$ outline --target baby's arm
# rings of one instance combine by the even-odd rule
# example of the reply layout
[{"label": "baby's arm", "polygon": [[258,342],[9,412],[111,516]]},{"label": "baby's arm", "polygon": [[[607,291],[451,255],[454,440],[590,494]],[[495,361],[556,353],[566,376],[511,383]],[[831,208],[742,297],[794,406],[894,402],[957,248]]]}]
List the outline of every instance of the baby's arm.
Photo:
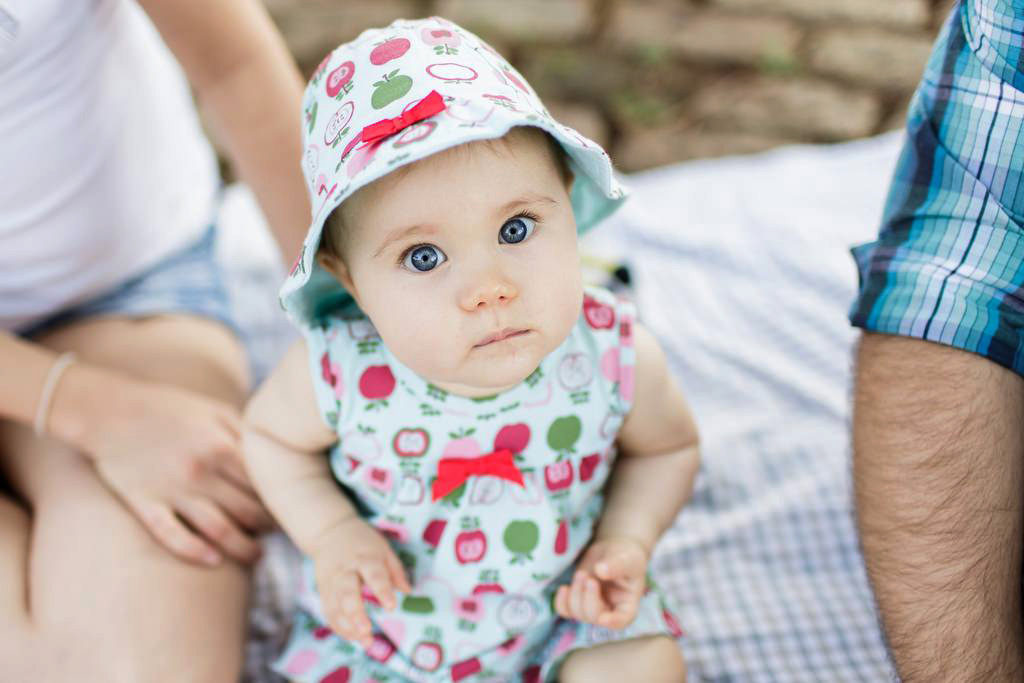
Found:
[{"label": "baby's arm", "polygon": [[252,397],[246,408],[243,435],[243,453],[250,476],[268,508],[298,547],[310,555],[319,538],[331,528],[356,514],[355,509],[332,480],[324,450],[337,441],[338,437],[319,416],[306,355],[308,351],[305,342],[299,341],[291,347],[281,362]]},{"label": "baby's arm", "polygon": [[269,509],[299,548],[314,561],[317,583],[324,611],[331,625],[343,637],[369,645],[370,626],[360,594],[365,585],[387,609],[396,606],[393,586],[408,593],[411,589],[401,564],[382,535],[359,517],[354,507],[332,478],[324,450],[338,440],[337,436],[321,419],[317,408],[305,342],[295,344],[250,401],[245,413],[243,449],[250,476]]},{"label": "baby's arm", "polygon": [[636,367],[635,372],[635,399],[618,435],[618,459],[609,481],[604,511],[595,534],[595,540],[607,537],[627,537],[638,541],[649,555],[664,531],[670,527],[683,504],[689,499],[700,462],[697,428],[685,398],[668,370],[663,351],[656,340],[645,327],[637,324],[635,328]]},{"label": "baby's arm", "polygon": [[605,506],[592,542],[583,555],[571,584],[558,589],[555,602],[556,610],[564,616],[613,628],[625,628],[633,619],[645,586],[647,565],[654,547],[662,534],[673,522],[679,510],[690,496],[699,465],[698,434],[692,415],[680,390],[668,371],[663,353],[658,343],[644,327],[635,324],[636,369],[635,400],[618,435],[619,455],[607,487]]}]

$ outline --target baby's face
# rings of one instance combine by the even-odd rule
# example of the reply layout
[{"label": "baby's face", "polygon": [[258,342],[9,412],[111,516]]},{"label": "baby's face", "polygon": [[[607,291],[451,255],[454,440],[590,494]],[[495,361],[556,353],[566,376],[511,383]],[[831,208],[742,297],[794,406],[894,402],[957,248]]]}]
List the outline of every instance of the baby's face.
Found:
[{"label": "baby's face", "polygon": [[472,143],[428,158],[362,188],[343,204],[343,262],[329,257],[321,261],[352,293],[393,354],[411,369],[443,389],[466,396],[487,396],[512,387],[530,374],[546,356],[564,341],[580,314],[583,293],[575,223],[567,185],[541,135],[514,130],[501,144]]}]

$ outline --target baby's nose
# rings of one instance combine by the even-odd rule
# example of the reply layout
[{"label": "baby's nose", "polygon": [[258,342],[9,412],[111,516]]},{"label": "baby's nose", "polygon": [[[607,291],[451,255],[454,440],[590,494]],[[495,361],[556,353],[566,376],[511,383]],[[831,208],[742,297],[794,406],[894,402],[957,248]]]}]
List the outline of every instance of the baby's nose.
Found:
[{"label": "baby's nose", "polygon": [[504,279],[492,278],[488,281],[469,289],[462,298],[461,305],[464,309],[471,312],[482,308],[506,303],[516,297],[518,293],[514,285]]}]

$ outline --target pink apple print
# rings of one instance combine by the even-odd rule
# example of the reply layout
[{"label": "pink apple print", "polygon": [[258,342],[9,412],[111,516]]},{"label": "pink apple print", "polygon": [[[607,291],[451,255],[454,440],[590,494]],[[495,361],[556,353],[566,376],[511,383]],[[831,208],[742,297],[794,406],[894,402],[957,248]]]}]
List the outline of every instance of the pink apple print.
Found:
[{"label": "pink apple print", "polygon": [[370,645],[366,650],[366,654],[371,658],[379,662],[386,662],[392,656],[396,649],[394,645],[382,634],[378,633],[373,635],[373,639]]},{"label": "pink apple print", "polygon": [[428,121],[417,122],[402,132],[394,141],[393,147],[397,149],[407,145],[427,138],[437,127],[436,121]]},{"label": "pink apple print", "polygon": [[346,61],[330,72],[326,81],[326,92],[329,97],[336,97],[343,88],[346,94],[351,88],[350,82],[354,74],[355,68],[353,61]]},{"label": "pink apple print", "polygon": [[354,113],[355,105],[351,100],[341,105],[335,112],[328,121],[324,131],[324,144],[333,147],[338,139],[347,129],[348,124],[350,123]]},{"label": "pink apple print", "polygon": [[449,457],[456,458],[461,457],[470,458],[479,456],[481,452],[480,446],[476,440],[470,436],[463,436],[454,439],[447,444],[443,452],[443,457]]},{"label": "pink apple print", "polygon": [[619,328],[620,342],[623,347],[633,347],[633,322],[631,318],[622,315]]},{"label": "pink apple print", "polygon": [[465,65],[452,62],[448,63],[440,63],[432,64],[426,67],[426,72],[433,77],[451,84],[469,83],[478,78],[478,72],[474,69]]},{"label": "pink apple print", "polygon": [[487,539],[483,532],[479,529],[474,529],[461,532],[457,537],[455,541],[455,551],[457,561],[461,564],[468,564],[478,562],[485,556],[487,549]]},{"label": "pink apple print", "polygon": [[420,669],[427,671],[433,671],[439,668],[443,661],[443,649],[439,643],[422,641],[416,645],[412,655],[412,659],[415,666]]},{"label": "pink apple print", "polygon": [[393,476],[391,471],[383,468],[375,467],[368,467],[364,472],[364,480],[367,485],[381,494],[386,495],[392,489],[393,483]]},{"label": "pink apple print", "polygon": [[482,583],[476,585],[472,591],[472,595],[477,596],[487,594],[504,594],[505,590],[502,585],[495,583]]},{"label": "pink apple print", "polygon": [[370,62],[374,65],[379,66],[398,58],[405,54],[409,49],[411,45],[410,41],[404,38],[391,38],[376,46],[370,54]]},{"label": "pink apple print", "polygon": [[522,683],[541,683],[541,667],[538,665],[532,665],[524,670],[522,676]]},{"label": "pink apple print", "polygon": [[565,553],[568,547],[568,522],[563,518],[559,522],[554,545],[554,551],[556,555],[561,555]]},{"label": "pink apple print", "polygon": [[662,616],[672,636],[678,638],[683,636],[684,632],[674,614],[668,608],[662,607]]},{"label": "pink apple print", "polygon": [[469,622],[478,623],[484,618],[485,612],[483,600],[474,596],[457,596],[453,602],[453,609],[459,617]]},{"label": "pink apple print", "polygon": [[436,548],[440,541],[447,523],[447,519],[432,519],[427,525],[422,535],[423,540],[432,548]]},{"label": "pink apple print", "polygon": [[314,666],[318,660],[317,652],[307,649],[301,650],[292,655],[285,665],[285,669],[286,673],[297,675],[301,675],[305,673]]},{"label": "pink apple print", "polygon": [[557,374],[561,386],[568,391],[575,391],[583,388],[590,382],[593,376],[593,369],[592,362],[585,354],[578,352],[572,352],[566,354],[559,363]]},{"label": "pink apple print", "polygon": [[354,459],[358,462],[371,461],[377,459],[382,453],[381,446],[369,428],[357,428],[342,434],[340,442],[340,451],[347,458]]},{"label": "pink apple print", "polygon": [[529,89],[521,79],[521,77],[510,67],[504,68],[504,75],[520,90],[528,95],[531,94]]},{"label": "pink apple print", "polygon": [[461,42],[461,37],[453,31],[443,28],[434,28],[428,27],[421,30],[421,38],[425,44],[433,46],[435,51],[438,55],[453,55],[459,52],[455,49]]},{"label": "pink apple print", "polygon": [[614,309],[608,305],[604,304],[589,296],[584,296],[583,311],[588,324],[595,329],[610,329],[614,325],[615,319]]},{"label": "pink apple print", "polygon": [[331,629],[325,626],[319,626],[314,629],[313,634],[314,638],[318,640],[324,639],[330,636],[333,632]]},{"label": "pink apple print", "polygon": [[385,365],[377,365],[366,368],[359,380],[359,390],[363,397],[371,401],[386,404],[386,399],[394,390],[396,382],[389,366]]},{"label": "pink apple print", "polygon": [[565,460],[545,466],[545,481],[549,490],[553,492],[562,490],[570,486],[573,480],[573,468],[571,460]]},{"label": "pink apple print", "polygon": [[319,681],[322,683],[349,683],[351,675],[350,667],[346,666],[341,666],[330,673]]},{"label": "pink apple print", "polygon": [[600,453],[593,453],[582,458],[579,467],[579,477],[582,482],[587,482],[592,478],[595,471],[601,460],[601,456]]},{"label": "pink apple print", "polygon": [[531,434],[529,426],[524,423],[516,423],[503,426],[494,437],[494,450],[507,449],[513,453],[520,453],[525,450],[529,442]]},{"label": "pink apple print", "polygon": [[398,456],[405,457],[418,457],[423,455],[427,451],[430,441],[429,433],[425,429],[417,427],[415,428],[410,427],[401,429],[397,431],[392,442],[392,448]]},{"label": "pink apple print", "polygon": [[498,645],[498,650],[505,655],[513,654],[514,653],[521,649],[525,642],[525,638],[522,634],[518,634]]}]

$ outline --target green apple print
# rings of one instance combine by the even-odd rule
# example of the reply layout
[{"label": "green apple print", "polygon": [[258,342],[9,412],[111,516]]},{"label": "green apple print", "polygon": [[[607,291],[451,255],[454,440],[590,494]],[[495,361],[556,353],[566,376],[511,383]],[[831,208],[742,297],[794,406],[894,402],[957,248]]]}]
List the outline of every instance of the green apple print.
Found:
[{"label": "green apple print", "polygon": [[371,99],[371,104],[374,109],[380,109],[395,101],[406,95],[413,85],[413,81],[410,77],[403,75],[399,75],[399,70],[396,69],[383,77],[383,80],[374,82],[373,85],[375,89]]},{"label": "green apple print", "polygon": [[524,563],[533,559],[530,553],[537,547],[539,540],[539,527],[531,520],[517,520],[508,524],[503,535],[503,541],[506,547],[513,553],[512,564]]},{"label": "green apple print", "polygon": [[582,425],[580,419],[575,414],[554,419],[547,433],[547,443],[553,449],[559,452],[558,459],[560,460],[567,455],[575,452],[573,446],[581,435]]}]

